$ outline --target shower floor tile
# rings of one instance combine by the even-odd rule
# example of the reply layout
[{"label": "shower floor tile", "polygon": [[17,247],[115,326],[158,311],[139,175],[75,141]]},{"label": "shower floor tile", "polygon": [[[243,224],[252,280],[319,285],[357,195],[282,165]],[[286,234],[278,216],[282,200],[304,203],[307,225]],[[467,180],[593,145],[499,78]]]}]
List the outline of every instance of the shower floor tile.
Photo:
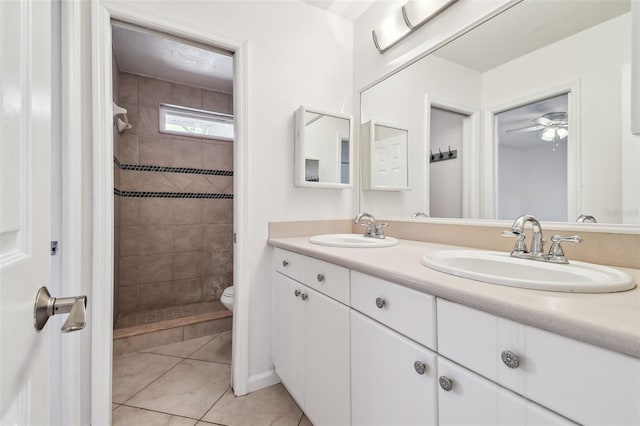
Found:
[{"label": "shower floor tile", "polygon": [[211,302],[204,302],[186,305],[144,311],[121,315],[118,316],[114,329],[121,329],[141,325],[181,318],[200,314],[227,310],[220,301],[213,301]]}]

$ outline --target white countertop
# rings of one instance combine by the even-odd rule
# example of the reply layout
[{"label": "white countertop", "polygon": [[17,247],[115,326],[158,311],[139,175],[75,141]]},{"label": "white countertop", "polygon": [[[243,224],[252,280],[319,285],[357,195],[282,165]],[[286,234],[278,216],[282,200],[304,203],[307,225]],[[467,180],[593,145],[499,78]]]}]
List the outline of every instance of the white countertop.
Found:
[{"label": "white countertop", "polygon": [[[267,241],[270,245],[316,258],[387,280],[392,282],[526,324],[640,358],[640,288],[636,288],[625,292],[593,294],[566,293],[515,288],[479,282],[431,270],[420,263],[422,256],[430,250],[445,249],[458,249],[462,247],[406,240],[401,240],[398,246],[383,248],[347,248],[327,247],[309,243],[309,237],[290,237],[286,238],[272,238]],[[640,269],[616,268],[627,272],[640,282]]]}]

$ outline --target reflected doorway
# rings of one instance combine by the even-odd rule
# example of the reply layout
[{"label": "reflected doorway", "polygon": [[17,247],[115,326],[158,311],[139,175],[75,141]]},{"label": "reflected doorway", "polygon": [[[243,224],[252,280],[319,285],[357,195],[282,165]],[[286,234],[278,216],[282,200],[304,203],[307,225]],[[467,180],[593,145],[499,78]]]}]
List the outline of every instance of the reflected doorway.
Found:
[{"label": "reflected doorway", "polygon": [[495,114],[498,150],[497,155],[497,219],[510,220],[523,214],[531,214],[544,221],[568,221],[568,145],[570,137],[568,114],[568,92],[564,94],[537,101]]}]

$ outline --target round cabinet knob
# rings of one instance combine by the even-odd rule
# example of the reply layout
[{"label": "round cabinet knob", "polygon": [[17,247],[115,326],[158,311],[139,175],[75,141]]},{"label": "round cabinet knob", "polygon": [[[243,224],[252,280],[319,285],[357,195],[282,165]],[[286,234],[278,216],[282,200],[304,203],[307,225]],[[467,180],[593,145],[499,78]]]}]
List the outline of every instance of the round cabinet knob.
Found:
[{"label": "round cabinet knob", "polygon": [[304,292],[301,296],[302,300],[305,301],[308,299],[308,295],[305,293]]},{"label": "round cabinet knob", "polygon": [[446,376],[443,376],[439,377],[439,383],[442,389],[447,392],[451,391],[453,386],[453,382],[448,378]]},{"label": "round cabinet knob", "polygon": [[417,373],[421,375],[425,374],[426,370],[426,365],[423,363],[419,361],[415,361],[414,364],[414,368]]},{"label": "round cabinet knob", "polygon": [[322,273],[318,273],[320,274],[317,274],[317,281],[319,282],[323,282],[325,278],[323,274]]},{"label": "round cabinet knob", "polygon": [[285,267],[287,267],[289,263],[287,260],[283,260],[282,262],[282,266]]},{"label": "round cabinet knob", "polygon": [[295,297],[296,297],[300,296],[301,292],[300,290],[295,290],[294,293]]},{"label": "round cabinet knob", "polygon": [[375,303],[376,301],[376,306],[381,309],[385,306],[385,300],[379,297],[377,297]]},{"label": "round cabinet knob", "polygon": [[519,364],[519,360],[517,355],[510,351],[506,350],[501,353],[501,358],[504,364],[509,368],[514,369],[518,368]]}]

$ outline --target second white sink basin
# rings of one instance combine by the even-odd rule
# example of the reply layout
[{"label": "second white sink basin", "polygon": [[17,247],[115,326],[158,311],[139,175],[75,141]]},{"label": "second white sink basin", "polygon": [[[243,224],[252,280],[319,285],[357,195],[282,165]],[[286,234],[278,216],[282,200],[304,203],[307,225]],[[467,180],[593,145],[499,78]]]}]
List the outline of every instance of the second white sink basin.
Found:
[{"label": "second white sink basin", "polygon": [[570,260],[570,264],[557,264],[511,257],[509,253],[478,250],[440,250],[427,253],[422,259],[422,264],[432,269],[454,275],[479,281],[514,287],[542,290],[566,292],[595,293],[617,292],[631,289],[636,286],[633,277],[622,271],[605,266]]},{"label": "second white sink basin", "polygon": [[324,234],[311,237],[309,241],[314,244],[336,247],[355,248],[365,248],[388,247],[398,245],[398,240],[392,237],[387,237],[383,239],[369,237],[365,237],[361,234]]}]

